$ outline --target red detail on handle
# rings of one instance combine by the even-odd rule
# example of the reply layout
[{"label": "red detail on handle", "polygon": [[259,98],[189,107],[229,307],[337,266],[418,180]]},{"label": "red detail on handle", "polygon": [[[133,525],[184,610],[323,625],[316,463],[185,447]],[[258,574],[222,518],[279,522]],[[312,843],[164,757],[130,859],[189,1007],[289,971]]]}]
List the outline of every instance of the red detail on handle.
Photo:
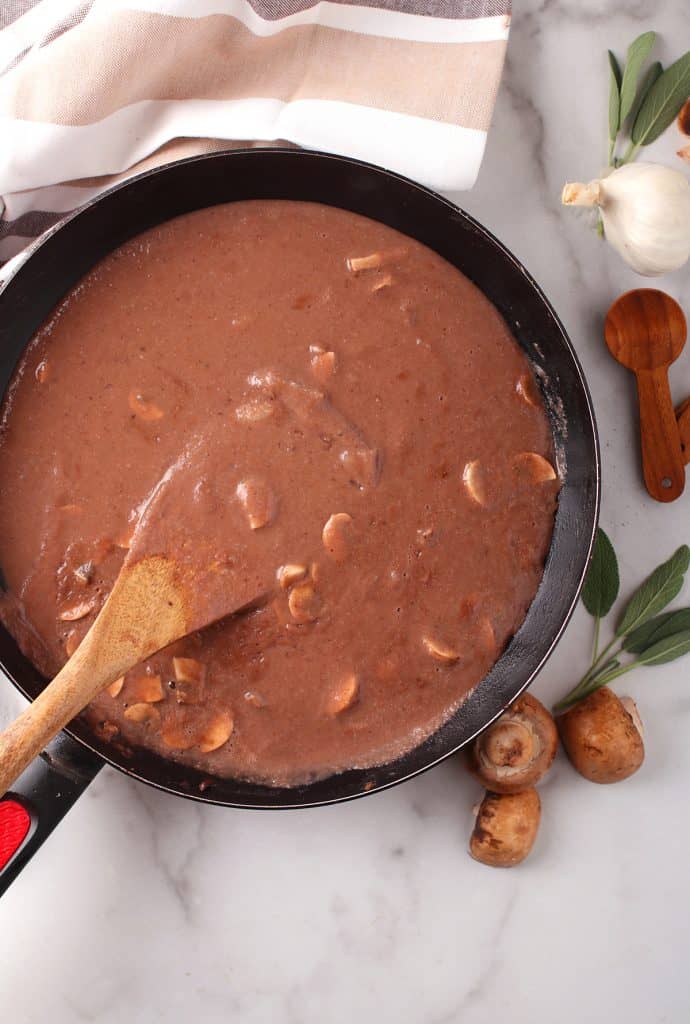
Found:
[{"label": "red detail on handle", "polygon": [[31,817],[25,808],[14,800],[8,799],[0,803],[0,872],[6,866],[21,846],[29,831],[31,823]]}]

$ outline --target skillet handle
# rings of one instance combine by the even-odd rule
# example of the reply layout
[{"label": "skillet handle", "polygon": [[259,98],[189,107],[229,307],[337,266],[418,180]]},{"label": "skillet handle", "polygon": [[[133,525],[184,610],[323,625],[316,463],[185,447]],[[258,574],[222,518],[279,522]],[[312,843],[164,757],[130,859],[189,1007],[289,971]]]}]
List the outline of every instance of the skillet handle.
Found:
[{"label": "skillet handle", "polygon": [[0,896],[3,894],[94,778],[104,763],[98,756],[88,751],[64,733],[60,733],[23,773],[0,801]]}]

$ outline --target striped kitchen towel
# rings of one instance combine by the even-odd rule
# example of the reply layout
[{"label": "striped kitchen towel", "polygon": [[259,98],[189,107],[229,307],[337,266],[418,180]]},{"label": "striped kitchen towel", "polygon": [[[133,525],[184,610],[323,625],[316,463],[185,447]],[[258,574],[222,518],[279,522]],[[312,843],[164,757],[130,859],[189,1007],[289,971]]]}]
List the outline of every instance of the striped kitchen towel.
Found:
[{"label": "striped kitchen towel", "polygon": [[279,140],[376,162],[445,192],[472,187],[479,168],[501,74],[510,20],[510,0],[77,0],[0,0],[0,261],[7,260],[64,215],[115,182],[149,167],[186,155]]}]

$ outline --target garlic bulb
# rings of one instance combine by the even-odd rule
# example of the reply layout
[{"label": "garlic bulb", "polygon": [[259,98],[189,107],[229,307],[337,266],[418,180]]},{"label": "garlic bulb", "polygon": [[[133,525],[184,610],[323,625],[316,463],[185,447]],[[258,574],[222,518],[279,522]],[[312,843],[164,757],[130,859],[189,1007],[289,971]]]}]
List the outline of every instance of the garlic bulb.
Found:
[{"label": "garlic bulb", "polygon": [[633,269],[643,276],[656,276],[680,268],[690,257],[690,183],[680,171],[652,163],[632,163],[620,167],[601,179],[585,184],[566,184],[561,199],[565,205],[599,206],[607,240]]}]

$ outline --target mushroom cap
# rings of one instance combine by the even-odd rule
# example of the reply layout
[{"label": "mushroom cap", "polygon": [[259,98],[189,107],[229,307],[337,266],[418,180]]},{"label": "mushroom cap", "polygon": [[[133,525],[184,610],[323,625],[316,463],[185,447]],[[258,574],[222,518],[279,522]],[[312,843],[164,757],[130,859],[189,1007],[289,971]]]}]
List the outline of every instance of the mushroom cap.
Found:
[{"label": "mushroom cap", "polygon": [[529,788],[518,793],[506,794],[486,793],[479,808],[469,846],[470,856],[484,864],[496,867],[510,867],[521,863],[529,854],[534,844],[539,827],[541,814],[540,798],[535,788]]},{"label": "mushroom cap", "polygon": [[484,786],[492,792],[508,794],[520,792],[533,786],[542,778],[553,762],[558,747],[558,731],[551,715],[541,702],[529,694],[524,694],[503,715],[477,738],[472,749],[472,766],[475,773]]},{"label": "mushroom cap", "polygon": [[636,772],[644,761],[644,746],[641,732],[633,716],[614,692],[607,687],[601,687],[558,717],[557,722],[560,735],[567,754],[577,771],[590,781],[601,784],[610,784],[624,780]]}]

